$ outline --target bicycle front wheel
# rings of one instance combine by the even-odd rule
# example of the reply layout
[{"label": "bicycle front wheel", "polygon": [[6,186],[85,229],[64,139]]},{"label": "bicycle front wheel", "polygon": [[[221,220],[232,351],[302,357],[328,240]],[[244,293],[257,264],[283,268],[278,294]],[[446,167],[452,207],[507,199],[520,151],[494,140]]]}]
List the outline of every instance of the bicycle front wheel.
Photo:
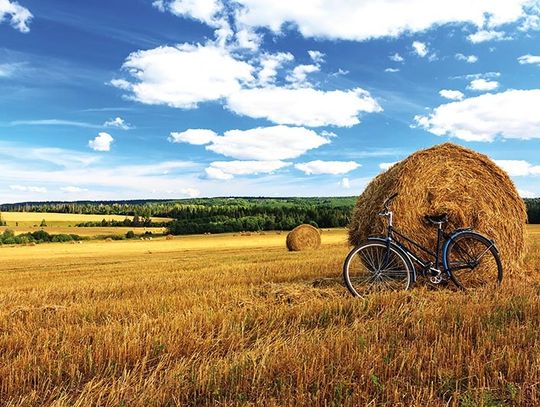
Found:
[{"label": "bicycle front wheel", "polygon": [[389,247],[383,242],[369,241],[354,248],[348,255],[345,260],[343,268],[343,276],[345,284],[353,296],[362,296],[370,292],[387,290],[391,291],[402,290],[407,290],[412,284],[412,271],[410,263],[400,251],[394,247]]},{"label": "bicycle front wheel", "polygon": [[452,281],[459,287],[463,289],[468,288],[481,288],[491,286],[495,286],[501,282],[503,277],[503,268],[496,248],[493,242],[486,238],[474,232],[463,233],[452,239],[448,246],[445,254],[445,258],[447,270]]}]

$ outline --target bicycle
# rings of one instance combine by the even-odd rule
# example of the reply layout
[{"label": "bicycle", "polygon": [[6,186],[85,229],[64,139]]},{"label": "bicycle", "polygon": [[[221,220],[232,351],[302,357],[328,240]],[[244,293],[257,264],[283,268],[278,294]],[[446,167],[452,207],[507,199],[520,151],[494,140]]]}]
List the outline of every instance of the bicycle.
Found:
[{"label": "bicycle", "polygon": [[[357,297],[372,291],[388,289],[393,291],[410,289],[417,279],[416,266],[418,266],[423,277],[427,277],[432,284],[438,285],[447,284],[450,280],[460,289],[484,287],[494,282],[496,276],[496,284],[500,284],[503,277],[503,271],[499,253],[494,241],[470,228],[461,228],[447,234],[442,227],[448,220],[448,214],[426,215],[425,220],[437,227],[437,240],[435,252],[424,247],[402,233],[393,226],[393,213],[388,207],[399,194],[395,193],[384,201],[382,211],[377,215],[387,218],[386,236],[369,236],[366,241],[352,249],[346,258],[343,267],[343,276],[346,287],[352,295]],[[427,255],[428,259],[423,258],[419,251]]]}]

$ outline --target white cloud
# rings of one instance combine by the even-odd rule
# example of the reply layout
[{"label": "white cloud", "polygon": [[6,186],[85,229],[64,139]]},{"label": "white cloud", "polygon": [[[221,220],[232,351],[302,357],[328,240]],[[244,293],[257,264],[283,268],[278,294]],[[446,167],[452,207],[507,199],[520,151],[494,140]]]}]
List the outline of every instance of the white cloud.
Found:
[{"label": "white cloud", "polygon": [[238,20],[243,24],[254,27],[266,27],[278,33],[284,27],[296,27],[305,37],[353,40],[365,40],[383,37],[396,37],[404,33],[423,32],[431,27],[451,23],[468,23],[478,27],[496,27],[507,23],[514,22],[525,16],[524,7],[530,4],[530,0],[479,1],[457,0],[450,2],[415,0],[399,0],[379,2],[340,0],[309,0],[290,2],[270,0],[239,0],[235,3],[243,6],[238,14]]},{"label": "white cloud", "polygon": [[214,141],[218,136],[214,131],[206,129],[189,129],[183,132],[172,132],[169,137],[168,140],[173,143],[179,143],[183,142],[195,145],[205,145],[210,143]]},{"label": "white cloud", "polygon": [[499,82],[495,81],[492,81],[484,79],[473,79],[467,88],[471,90],[480,91],[488,91],[496,89],[499,87]]},{"label": "white cloud", "polygon": [[258,80],[261,85],[265,85],[274,83],[277,74],[277,70],[285,63],[294,60],[294,56],[290,53],[281,52],[274,54],[263,54],[260,61],[261,68],[258,74]]},{"label": "white cloud", "polygon": [[425,43],[418,41],[414,41],[412,44],[413,49],[416,54],[421,57],[425,57],[428,53],[427,45]]},{"label": "white cloud", "polygon": [[[316,133],[315,131],[300,127],[289,127],[280,125],[269,127],[262,127],[246,130],[230,130],[219,136],[209,130],[206,137],[207,145],[206,149],[222,155],[242,160],[276,161],[295,158],[314,148],[330,143],[329,139]],[[177,142],[185,142],[193,144],[203,144],[197,134],[189,130],[181,133],[172,133],[171,137]]]},{"label": "white cloud", "polygon": [[43,187],[32,186],[12,185],[8,186],[11,190],[23,192],[41,193],[45,193],[47,192],[47,188]]},{"label": "white cloud", "polygon": [[533,175],[536,176],[540,175],[540,165],[533,165],[528,162],[524,160],[495,160],[495,163],[503,169],[511,176],[529,176]]},{"label": "white cloud", "polygon": [[308,53],[313,62],[318,63],[324,63],[325,61],[325,54],[319,51],[315,50],[308,50]]},{"label": "white cloud", "polygon": [[67,193],[74,193],[87,192],[88,190],[88,189],[75,186],[67,186],[65,187],[61,187],[60,190]]},{"label": "white cloud", "polygon": [[96,137],[88,142],[89,147],[96,151],[110,151],[110,147],[113,141],[114,141],[113,137],[109,134],[104,132],[100,132]]},{"label": "white cloud", "polygon": [[200,196],[201,194],[200,190],[199,190],[195,188],[187,187],[189,188],[184,188],[181,190],[182,194],[186,195],[190,198],[196,198]]},{"label": "white cloud", "polygon": [[539,65],[540,67],[540,56],[536,55],[527,54],[527,55],[520,56],[517,61],[521,64],[532,64]]},{"label": "white cloud", "polygon": [[391,73],[395,73],[400,71],[400,69],[396,68],[387,68],[386,67],[385,72]]},{"label": "white cloud", "polygon": [[308,175],[327,174],[337,175],[340,174],[344,174],[354,170],[355,169],[360,167],[360,164],[353,161],[349,161],[345,162],[341,161],[325,161],[317,160],[315,161],[295,164],[294,167]]},{"label": "white cloud", "polygon": [[117,117],[109,120],[104,123],[105,128],[106,127],[114,127],[119,128],[124,130],[128,130],[132,129],[131,125],[125,122],[125,120],[120,117]]},{"label": "white cloud", "polygon": [[236,59],[225,49],[212,44],[200,45],[181,44],[175,47],[166,46],[144,51],[139,51],[131,53],[123,65],[123,69],[129,72],[133,78],[133,82],[121,79],[111,81],[112,85],[130,92],[129,97],[142,103],[149,104],[164,104],[172,107],[188,109],[197,107],[198,103],[209,101],[217,101],[239,90],[242,83],[253,81],[252,73],[254,69],[250,64]]},{"label": "white cloud", "polygon": [[0,0],[0,23],[8,19],[12,27],[23,33],[26,33],[30,31],[29,24],[33,17],[30,11],[26,8],[21,6],[18,2],[10,0]]},{"label": "white cloud", "polygon": [[302,86],[306,84],[307,76],[310,73],[318,72],[320,69],[319,65],[307,64],[308,65],[302,64],[304,65],[299,65],[295,67],[291,73],[285,79],[290,82],[295,86]]},{"label": "white cloud", "polygon": [[212,162],[209,167],[205,169],[206,175],[210,178],[224,180],[231,179],[237,175],[249,175],[265,173],[271,173],[280,169],[292,165],[289,163],[277,160],[278,161],[239,161],[217,162]]},{"label": "white cloud", "polygon": [[537,112],[540,105],[540,88],[530,90],[511,90],[494,94],[489,93],[455,102],[442,105],[434,109],[430,116],[416,116],[415,120],[418,126],[436,135],[442,136],[447,135],[469,141],[492,141],[498,136],[509,139],[525,139],[540,138],[540,117]]},{"label": "white cloud", "polygon": [[379,168],[385,171],[389,169],[391,167],[397,163],[397,161],[393,162],[383,162],[379,164]]},{"label": "white cloud", "polygon": [[461,91],[457,90],[452,90],[444,89],[439,91],[440,96],[441,96],[447,99],[454,100],[462,100],[465,96]]},{"label": "white cloud", "polygon": [[404,59],[400,54],[396,52],[396,53],[390,56],[389,55],[389,59],[395,62],[403,62],[404,60]]},{"label": "white cloud", "polygon": [[223,6],[220,0],[158,0],[153,2],[153,5],[161,11],[168,11],[178,16],[191,18],[205,23],[211,26],[220,26],[220,20],[217,15],[223,10]]},{"label": "white cloud", "polygon": [[470,42],[474,43],[478,43],[490,41],[499,41],[512,39],[506,35],[506,33],[500,31],[490,30],[480,30],[475,33],[471,34],[467,37]]},{"label": "white cloud", "polygon": [[455,56],[456,59],[461,61],[465,61],[468,63],[475,63],[478,61],[478,57],[475,55],[468,55],[468,56],[461,53],[457,53]]},{"label": "white cloud", "polygon": [[348,127],[360,123],[359,116],[361,112],[379,112],[383,110],[367,91],[359,88],[346,91],[337,90],[331,91],[325,91],[308,88],[291,89],[280,87],[263,88],[245,89],[231,95],[227,100],[227,107],[235,113],[255,118],[264,118],[278,124],[300,125],[315,127],[331,125]]}]

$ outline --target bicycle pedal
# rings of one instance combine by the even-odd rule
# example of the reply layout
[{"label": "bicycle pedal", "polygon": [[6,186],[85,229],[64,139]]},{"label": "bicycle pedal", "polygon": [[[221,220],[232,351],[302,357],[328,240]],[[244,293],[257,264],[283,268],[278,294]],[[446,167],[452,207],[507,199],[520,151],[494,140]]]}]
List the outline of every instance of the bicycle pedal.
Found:
[{"label": "bicycle pedal", "polygon": [[444,280],[442,276],[438,275],[439,276],[430,276],[429,279],[432,284],[439,284],[443,282]]}]

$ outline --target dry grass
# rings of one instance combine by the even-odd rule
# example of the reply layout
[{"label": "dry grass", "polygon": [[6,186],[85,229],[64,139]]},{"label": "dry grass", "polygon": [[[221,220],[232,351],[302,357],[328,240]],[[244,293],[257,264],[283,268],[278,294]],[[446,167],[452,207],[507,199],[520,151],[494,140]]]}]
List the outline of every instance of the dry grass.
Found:
[{"label": "dry grass", "polygon": [[161,234],[165,232],[167,228],[151,227],[75,227],[59,226],[35,227],[21,226],[15,227],[10,226],[6,227],[0,227],[0,233],[7,229],[13,230],[16,235],[29,232],[34,232],[38,230],[44,230],[51,234],[75,234],[82,236],[90,237],[104,235],[124,235],[130,230],[137,234],[143,234],[148,231],[154,234]]},{"label": "dry grass", "polygon": [[320,251],[289,253],[283,246],[283,237],[275,234],[247,236],[204,236],[131,242],[85,243],[81,245],[56,244],[0,249],[0,401],[7,406],[74,406],[317,405],[460,406],[535,405],[540,404],[540,227],[530,230],[531,247],[522,274],[506,279],[500,291],[465,294],[449,290],[431,291],[421,287],[408,292],[380,294],[361,300],[351,298],[337,280],[346,251],[346,231],[324,232]]},{"label": "dry grass", "polygon": [[[6,221],[8,227],[14,227],[17,222],[20,227],[32,227],[35,225],[39,226],[39,225],[44,218],[48,226],[66,227],[70,226],[74,226],[79,223],[88,222],[99,222],[104,219],[108,221],[110,220],[123,221],[126,217],[132,219],[133,217],[121,215],[95,215],[77,214],[55,213],[29,212],[1,212],[2,219]],[[166,222],[172,220],[169,218],[161,218],[153,217],[152,220],[156,222]]]}]

